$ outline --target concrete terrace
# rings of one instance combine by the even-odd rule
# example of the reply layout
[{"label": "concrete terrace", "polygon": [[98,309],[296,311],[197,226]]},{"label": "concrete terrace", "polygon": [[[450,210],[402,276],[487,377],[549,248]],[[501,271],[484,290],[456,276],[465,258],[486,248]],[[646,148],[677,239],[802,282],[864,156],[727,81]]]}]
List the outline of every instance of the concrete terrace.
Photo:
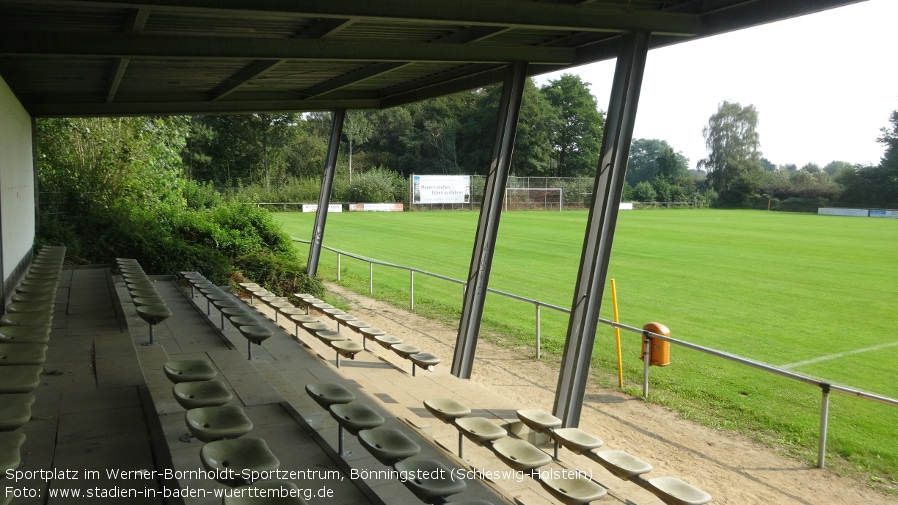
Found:
[{"label": "concrete terrace", "polygon": [[[172,384],[163,373],[162,363],[174,359],[209,359],[235,396],[230,404],[242,406],[255,426],[248,436],[264,438],[281,463],[279,469],[313,477],[288,479],[312,493],[310,502],[344,504],[370,503],[411,504],[422,503],[394,478],[354,478],[353,470],[374,472],[387,470],[347,433],[345,459],[337,454],[337,423],[304,392],[308,382],[339,382],[354,392],[358,400],[376,409],[387,420],[384,426],[401,429],[422,447],[420,458],[438,459],[459,471],[468,488],[453,501],[480,499],[500,503],[547,504],[556,502],[534,480],[512,472],[488,450],[465,441],[465,462],[457,458],[457,431],[432,417],[421,405],[426,398],[451,397],[471,407],[474,415],[488,417],[524,439],[540,442],[516,421],[515,410],[522,407],[472,382],[449,375],[445,365],[412,376],[408,362],[375,344],[352,360],[343,359],[337,370],[333,351],[300,329],[300,343],[294,337],[294,324],[281,316],[276,324],[273,311],[257,302],[260,318],[276,335],[254,349],[254,360],[247,360],[246,340],[232,327],[219,331],[219,314],[214,307],[206,315],[206,301],[199,293],[191,300],[190,290],[169,277],[158,277],[155,285],[174,315],[155,327],[155,345],[147,345],[148,325],[137,316],[122,279],[99,267],[64,270],[59,286],[49,350],[31,421],[20,430],[28,436],[22,450],[24,479],[16,482],[8,478],[4,484],[22,491],[13,504],[89,503],[100,497],[117,498],[128,503],[221,504],[214,492],[228,488],[201,475],[200,441],[185,443],[184,409],[172,398]],[[661,503],[646,490],[619,480],[591,461],[562,452],[561,461],[551,464],[586,471],[610,491],[604,502]],[[81,497],[59,495],[77,490]],[[551,454],[550,444],[541,447]]]}]

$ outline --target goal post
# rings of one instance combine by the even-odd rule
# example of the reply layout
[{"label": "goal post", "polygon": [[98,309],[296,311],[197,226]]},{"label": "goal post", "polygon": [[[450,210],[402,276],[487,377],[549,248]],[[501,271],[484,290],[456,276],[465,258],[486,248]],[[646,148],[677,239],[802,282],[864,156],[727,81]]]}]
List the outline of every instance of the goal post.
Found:
[{"label": "goal post", "polygon": [[542,188],[524,187],[509,187],[505,188],[504,211],[513,210],[552,210],[563,211],[563,191],[561,187],[546,187]]}]

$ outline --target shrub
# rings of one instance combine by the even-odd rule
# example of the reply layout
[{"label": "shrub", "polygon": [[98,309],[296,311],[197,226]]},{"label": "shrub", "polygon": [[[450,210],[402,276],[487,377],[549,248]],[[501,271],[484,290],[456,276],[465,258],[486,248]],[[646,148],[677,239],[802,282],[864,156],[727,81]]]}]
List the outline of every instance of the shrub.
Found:
[{"label": "shrub", "polygon": [[297,259],[263,253],[254,253],[234,258],[234,266],[237,271],[231,279],[237,283],[243,279],[248,279],[263,285],[268,289],[280,296],[289,296],[295,293],[304,292],[319,296],[323,295],[324,290],[323,285],[319,279],[309,277],[304,266]]},{"label": "shrub", "polygon": [[401,202],[407,199],[406,180],[399,174],[383,167],[376,167],[357,176],[347,188],[347,196],[349,201],[354,202],[374,203],[383,202]]}]

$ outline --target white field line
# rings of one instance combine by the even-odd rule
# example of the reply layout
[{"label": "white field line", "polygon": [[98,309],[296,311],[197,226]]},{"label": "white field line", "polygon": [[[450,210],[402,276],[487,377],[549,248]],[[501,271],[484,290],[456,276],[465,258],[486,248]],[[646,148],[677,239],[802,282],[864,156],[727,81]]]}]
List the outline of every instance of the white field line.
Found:
[{"label": "white field line", "polygon": [[898,342],[892,342],[871,347],[824,356],[804,361],[783,365],[779,368],[785,369],[789,369],[824,361],[836,359],[850,355],[863,353],[891,347],[898,346]]}]

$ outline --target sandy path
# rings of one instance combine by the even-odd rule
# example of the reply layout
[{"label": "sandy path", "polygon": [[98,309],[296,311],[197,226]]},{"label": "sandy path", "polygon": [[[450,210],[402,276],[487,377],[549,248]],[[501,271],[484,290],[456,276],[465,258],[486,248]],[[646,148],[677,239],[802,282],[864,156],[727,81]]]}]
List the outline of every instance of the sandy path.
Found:
[{"label": "sandy path", "polygon": [[[837,476],[828,470],[813,468],[734,433],[715,430],[681,418],[669,410],[611,389],[589,386],[579,427],[602,438],[608,447],[625,450],[652,463],[659,472],[680,476],[712,495],[717,504],[896,504],[898,498],[884,495],[851,478]],[[505,348],[480,340],[472,380],[521,405],[551,411],[558,374],[549,364],[532,359],[532,350]],[[329,298],[346,303],[354,314],[418,347],[443,357],[446,367],[450,363],[457,329],[349,291],[333,284],[328,284]]]}]

